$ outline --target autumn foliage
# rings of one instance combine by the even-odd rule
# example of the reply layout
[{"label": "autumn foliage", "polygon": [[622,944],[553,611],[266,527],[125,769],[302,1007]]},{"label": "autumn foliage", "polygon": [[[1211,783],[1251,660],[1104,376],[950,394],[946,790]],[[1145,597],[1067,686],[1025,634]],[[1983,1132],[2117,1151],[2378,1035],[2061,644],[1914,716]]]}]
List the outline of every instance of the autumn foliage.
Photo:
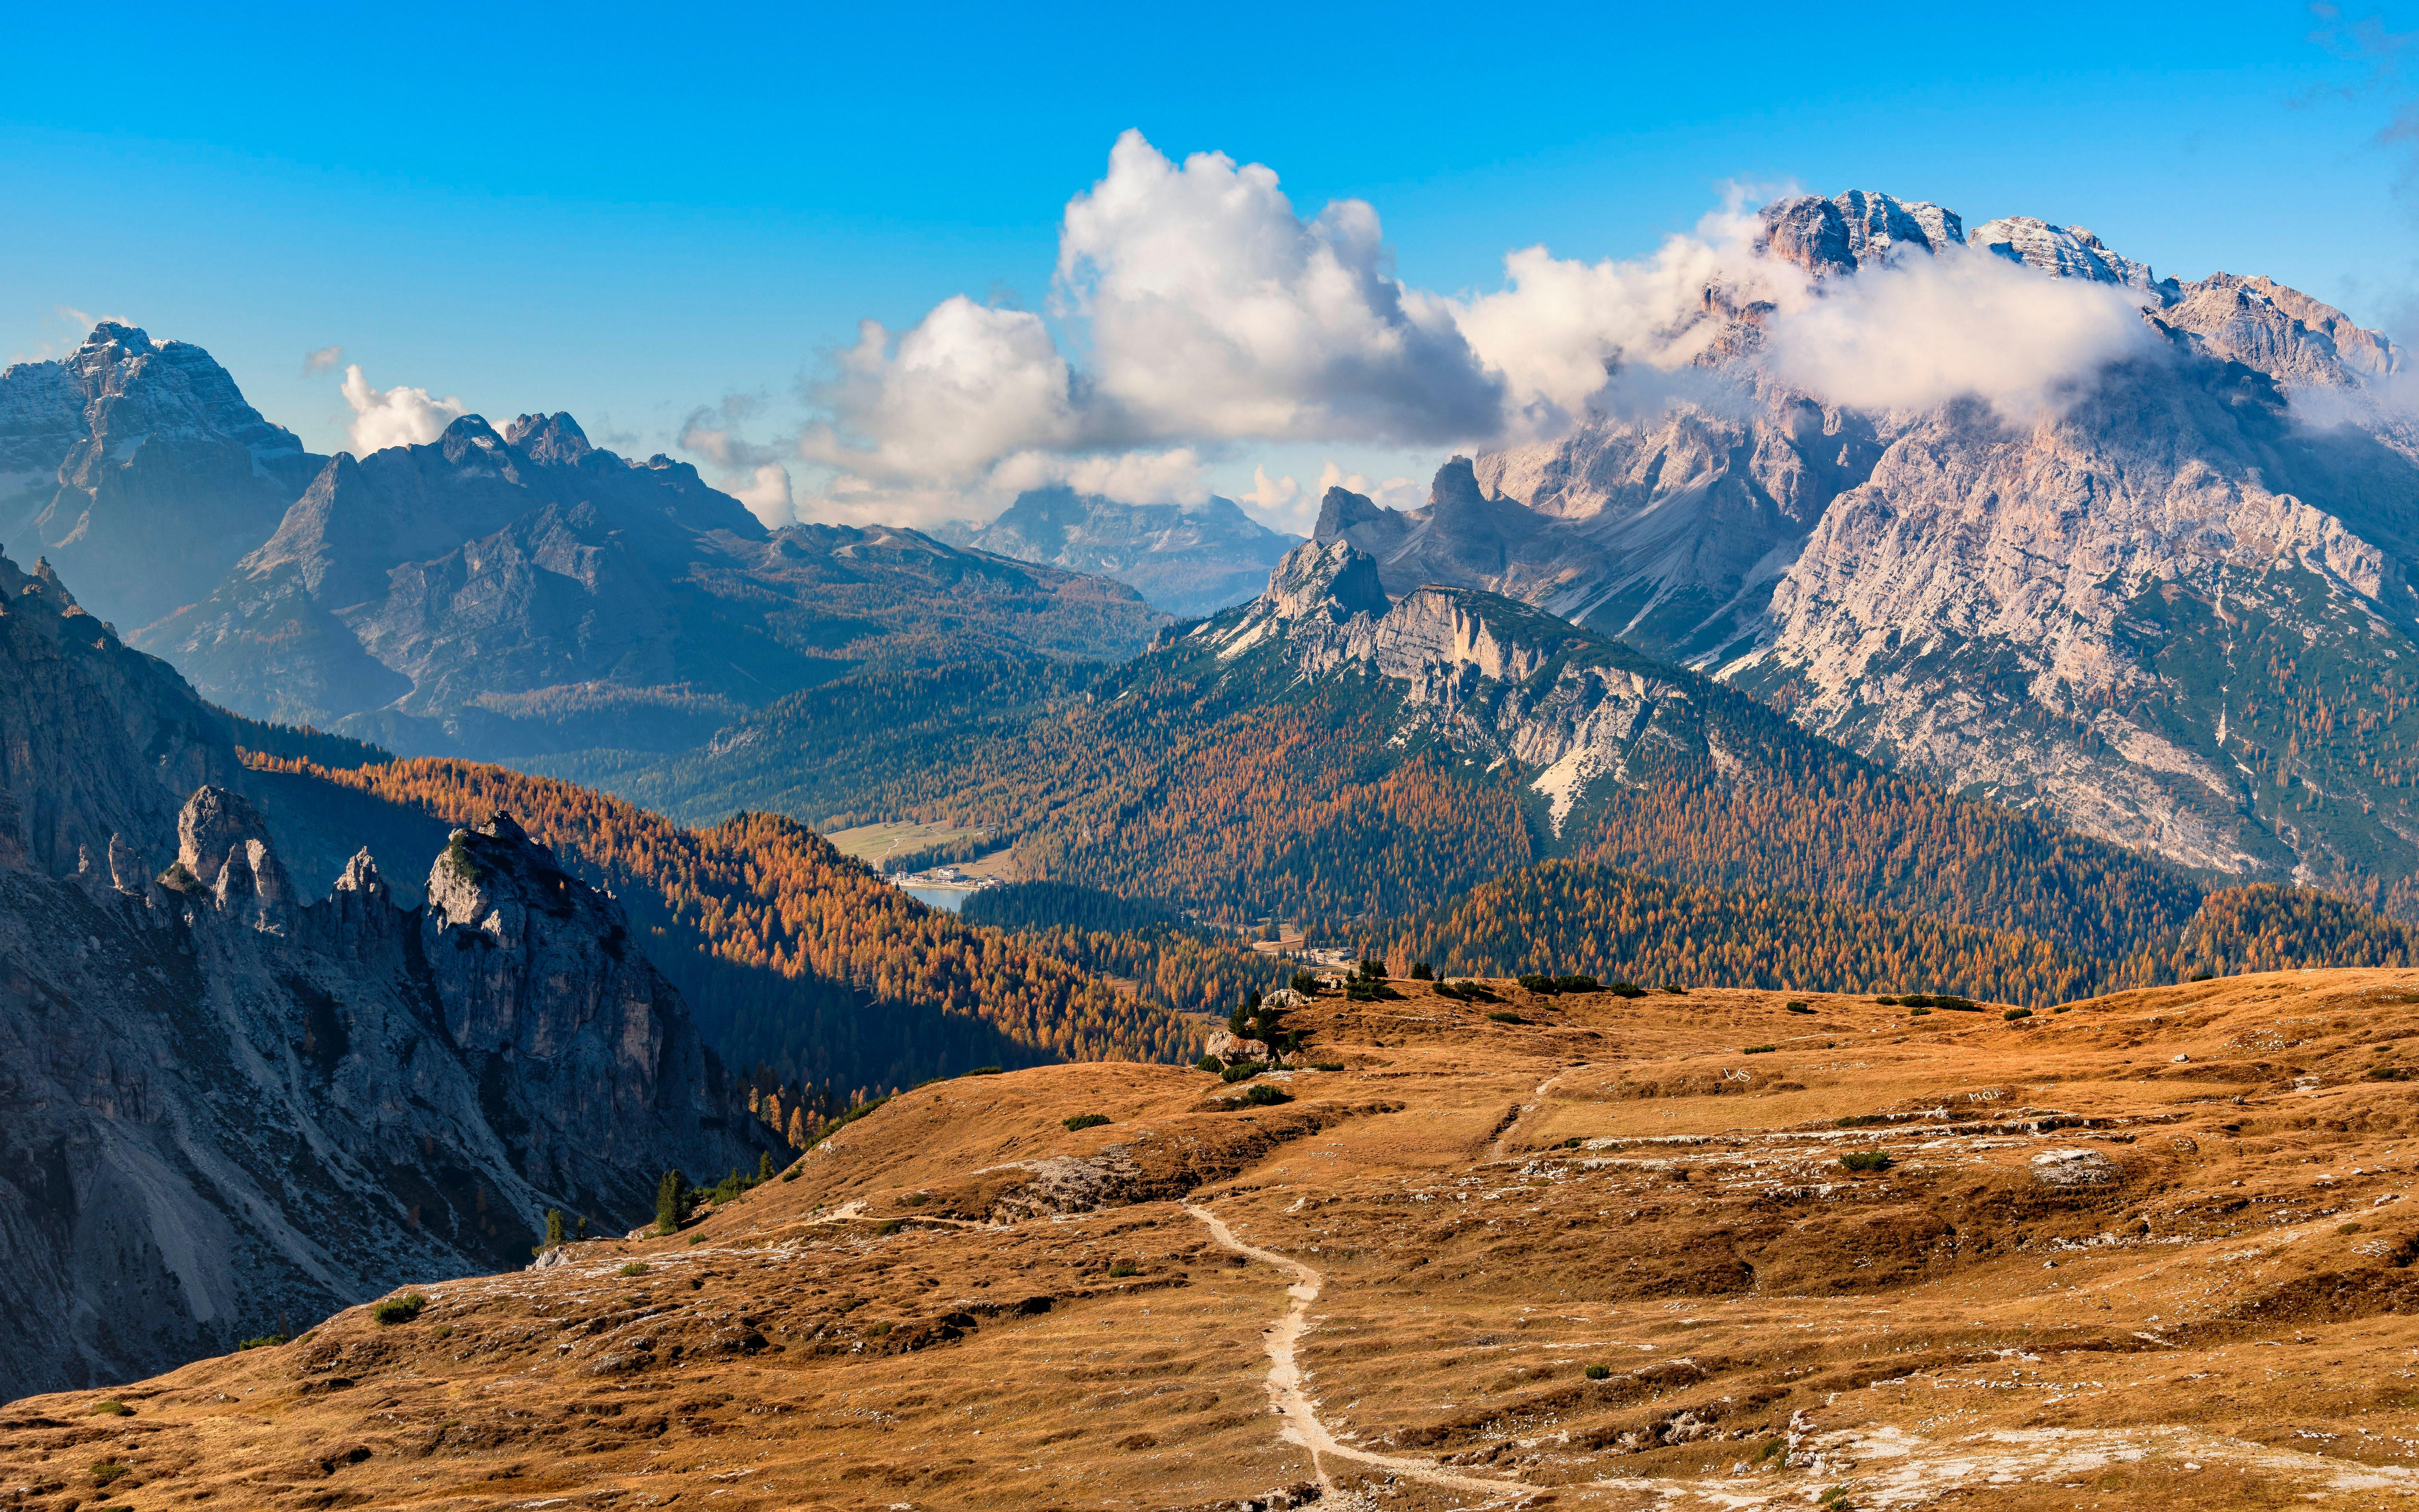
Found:
[{"label": "autumn foliage", "polygon": [[[747,813],[707,829],[686,830],[622,800],[558,780],[454,759],[417,758],[334,772],[294,760],[254,759],[271,770],[300,772],[467,827],[503,810],[584,878],[615,893],[637,920],[656,931],[658,957],[701,956],[736,970],[703,978],[719,1001],[691,1001],[734,1060],[763,1059],[813,1080],[815,1067],[797,1063],[830,1036],[793,1041],[780,1021],[791,998],[773,984],[837,985],[875,1003],[977,1021],[1027,1052],[1021,1060],[1179,1060],[1192,1048],[1193,1030],[1174,1015],[1107,986],[1086,970],[999,930],[977,928],[908,898],[792,818]],[[927,1061],[903,1065],[891,1079],[948,1069]],[[669,958],[660,963],[696,997]]]}]

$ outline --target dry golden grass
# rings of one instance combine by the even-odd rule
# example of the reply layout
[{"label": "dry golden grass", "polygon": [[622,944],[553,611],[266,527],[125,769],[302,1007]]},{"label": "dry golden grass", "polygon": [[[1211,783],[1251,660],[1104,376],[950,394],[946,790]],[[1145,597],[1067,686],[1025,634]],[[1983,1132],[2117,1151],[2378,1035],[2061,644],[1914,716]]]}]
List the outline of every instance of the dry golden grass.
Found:
[{"label": "dry golden grass", "polygon": [[[1346,1066],[1277,1077],[1291,1102],[1235,1110],[1216,1077],[1173,1067],[1071,1065],[935,1084],[901,1096],[757,1190],[670,1238],[584,1244],[547,1270],[426,1283],[418,1319],[384,1328],[357,1307],[292,1344],[200,1363],[140,1385],[26,1399],[0,1412],[0,1489],[27,1506],[1166,1508],[1219,1505],[1683,1507],[1890,1506],[2255,1508],[2398,1504],[2419,1488],[2418,1084],[2370,1073],[2419,1065],[2419,972],[2318,970],[2122,994],[2009,1024],[1996,1013],[1913,1015],[1866,999],[1703,989],[1685,995],[1454,1003],[1407,983],[1398,1000],[1306,1010],[1312,1059]],[[1887,1152],[1887,1169],[1844,1169],[1843,1153]]]}]

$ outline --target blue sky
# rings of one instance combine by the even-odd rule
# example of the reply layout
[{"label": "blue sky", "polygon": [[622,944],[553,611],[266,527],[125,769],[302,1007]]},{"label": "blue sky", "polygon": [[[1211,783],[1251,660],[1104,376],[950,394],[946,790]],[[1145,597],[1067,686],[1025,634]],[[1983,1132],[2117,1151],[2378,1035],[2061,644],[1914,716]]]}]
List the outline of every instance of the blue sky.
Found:
[{"label": "blue sky", "polygon": [[[410,13],[258,9],[238,22],[188,7],[38,8],[15,16],[0,110],[0,356],[48,357],[81,335],[67,312],[116,315],[210,348],[262,409],[325,451],[344,445],[351,415],[331,371],[305,374],[305,353],[339,344],[373,386],[418,385],[491,417],[563,408],[626,451],[670,450],[691,410],[743,395],[751,437],[772,447],[808,418],[800,393],[871,317],[897,332],[954,294],[1048,313],[1061,211],[1103,175],[1113,142],[1129,128],[1172,157],[1210,149],[1273,169],[1302,216],[1347,196],[1374,206],[1403,283],[1450,295],[1499,288],[1506,252],[1540,242],[1564,258],[1641,257],[1721,203],[1725,184],[1875,189],[1950,206],[1973,223],[2005,213],[2082,223],[2161,272],[2266,271],[2376,323],[2409,330],[2419,284],[2419,4],[2326,15],[2299,5],[2157,6],[2062,12],[2034,8],[747,8]],[[1297,432],[1200,442],[1211,487],[1240,492],[1260,466],[1307,481],[1327,459],[1372,474],[1431,468],[1450,438]],[[1050,318],[1080,362],[1084,334]]]}]

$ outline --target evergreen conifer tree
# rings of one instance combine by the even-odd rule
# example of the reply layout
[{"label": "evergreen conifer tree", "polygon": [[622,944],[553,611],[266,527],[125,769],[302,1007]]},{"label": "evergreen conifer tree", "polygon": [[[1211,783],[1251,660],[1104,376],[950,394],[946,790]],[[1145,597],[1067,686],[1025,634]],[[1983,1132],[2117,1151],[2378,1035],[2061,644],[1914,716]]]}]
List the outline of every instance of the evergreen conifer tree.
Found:
[{"label": "evergreen conifer tree", "polygon": [[564,1225],[564,1215],[560,1209],[549,1209],[547,1214],[547,1222],[545,1245],[549,1249],[561,1246],[565,1243]]},{"label": "evergreen conifer tree", "polygon": [[659,1182],[656,1213],[657,1232],[667,1234],[675,1232],[686,1212],[690,1189],[684,1173],[675,1168],[665,1171]]}]

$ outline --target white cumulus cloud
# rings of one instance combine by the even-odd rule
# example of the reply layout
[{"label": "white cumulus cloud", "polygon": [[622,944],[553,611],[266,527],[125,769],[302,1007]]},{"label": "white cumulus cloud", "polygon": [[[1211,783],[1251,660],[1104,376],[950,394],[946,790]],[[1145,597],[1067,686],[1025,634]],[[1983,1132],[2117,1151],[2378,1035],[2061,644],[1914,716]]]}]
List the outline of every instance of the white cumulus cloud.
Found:
[{"label": "white cumulus cloud", "polygon": [[[1103,176],[1066,205],[1051,297],[1041,313],[953,297],[898,331],[870,321],[806,392],[814,418],[778,450],[804,471],[792,504],[799,518],[928,520],[995,512],[1021,488],[1054,481],[1133,499],[1204,497],[1200,469],[1264,441],[1456,451],[1553,437],[1597,417],[1631,417],[1677,405],[1731,407],[1760,379],[1848,406],[1908,409],[1976,395],[2018,417],[2058,405],[2107,362],[2155,347],[2127,290],[2049,277],[1980,252],[1954,250],[1823,280],[1756,250],[1761,222],[1741,195],[1641,258],[1570,259],[1535,245],[1507,254],[1499,288],[1443,295],[1400,282],[1372,206],[1346,198],[1305,216],[1285,194],[1273,169],[1207,152],[1175,160],[1132,130],[1116,141]],[[1264,516],[1298,523],[1324,491],[1259,470],[1243,501]],[[705,438],[728,425],[697,428],[698,449],[748,478],[776,458],[716,452]],[[1356,488],[1398,508],[1423,498],[1425,485],[1391,478]]]},{"label": "white cumulus cloud", "polygon": [[1298,216],[1271,168],[1203,152],[1176,164],[1132,130],[1113,147],[1107,176],[1066,207],[1056,272],[1057,306],[1087,323],[1090,392],[1103,424],[1143,437],[1333,438],[1401,443],[1492,433],[1502,402],[1502,386],[1471,351],[1446,302],[1407,287],[1392,277],[1376,210],[1362,200],[1334,201],[1309,221]]},{"label": "white cumulus cloud", "polygon": [[383,391],[370,387],[359,363],[347,366],[341,390],[355,417],[347,428],[352,451],[359,457],[392,447],[426,444],[438,438],[449,424],[468,411],[456,397],[434,398],[427,389],[400,385]]},{"label": "white cumulus cloud", "polygon": [[983,480],[982,492],[1004,502],[1025,490],[1055,484],[1129,504],[1161,503],[1199,504],[1209,497],[1200,457],[1191,447],[1167,451],[1067,456],[1038,451],[1022,451],[1000,461]]}]

